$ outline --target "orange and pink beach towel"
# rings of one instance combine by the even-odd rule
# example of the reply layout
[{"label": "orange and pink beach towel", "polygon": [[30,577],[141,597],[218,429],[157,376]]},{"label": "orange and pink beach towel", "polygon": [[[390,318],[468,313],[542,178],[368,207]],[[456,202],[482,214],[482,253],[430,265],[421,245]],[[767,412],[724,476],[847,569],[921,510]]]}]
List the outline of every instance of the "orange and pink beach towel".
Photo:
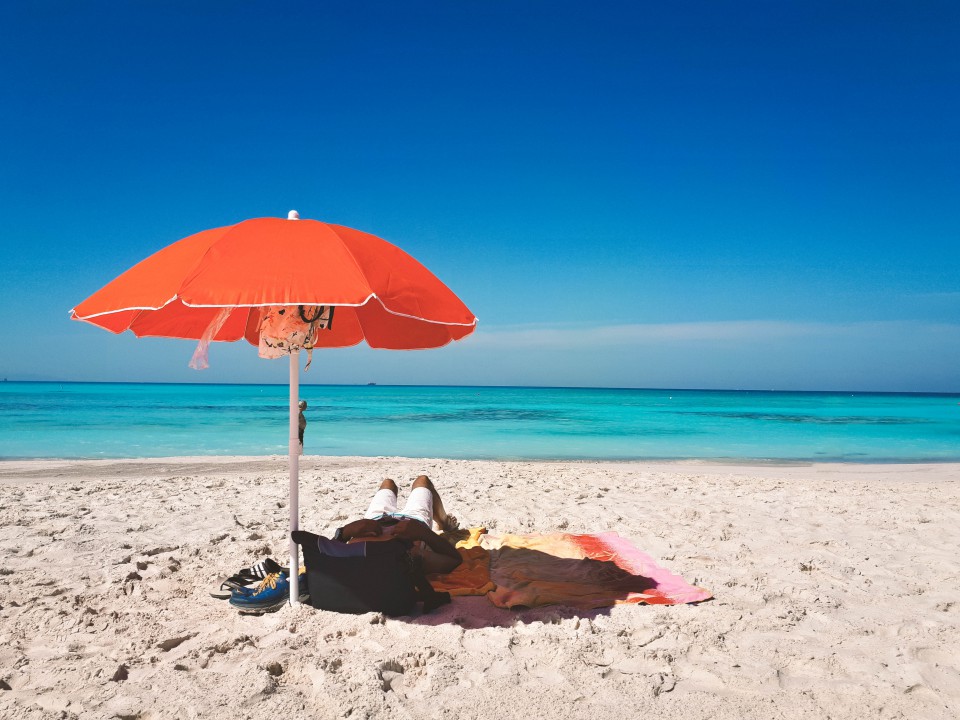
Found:
[{"label": "orange and pink beach towel", "polygon": [[430,577],[435,589],[449,592],[453,595],[486,595],[494,605],[506,608],[529,607],[558,604],[587,609],[626,603],[675,604],[698,602],[712,598],[710,591],[689,584],[681,577],[661,567],[648,555],[614,532],[595,534],[487,535],[483,528],[472,528],[468,537],[456,543],[464,562],[452,574]]}]

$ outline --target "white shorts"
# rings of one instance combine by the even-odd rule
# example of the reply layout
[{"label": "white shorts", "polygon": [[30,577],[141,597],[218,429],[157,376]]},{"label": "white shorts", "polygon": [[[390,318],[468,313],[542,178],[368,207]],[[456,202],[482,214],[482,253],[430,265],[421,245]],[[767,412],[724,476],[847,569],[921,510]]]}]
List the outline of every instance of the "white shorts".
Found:
[{"label": "white shorts", "polygon": [[419,520],[431,528],[433,519],[433,494],[427,487],[418,487],[411,490],[407,501],[402,511],[397,511],[398,500],[396,493],[388,489],[382,489],[378,490],[364,516],[367,519],[380,519],[386,516],[402,519],[407,518]]}]

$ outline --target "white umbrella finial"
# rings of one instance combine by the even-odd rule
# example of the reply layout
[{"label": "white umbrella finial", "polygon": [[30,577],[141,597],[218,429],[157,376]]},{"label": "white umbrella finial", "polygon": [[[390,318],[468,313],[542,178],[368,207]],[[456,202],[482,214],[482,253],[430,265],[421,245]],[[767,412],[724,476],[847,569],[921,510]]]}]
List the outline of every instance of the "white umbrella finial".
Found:
[{"label": "white umbrella finial", "polygon": [[292,220],[298,220],[301,218],[300,217],[299,213],[295,210],[290,210],[288,213],[287,219]]}]

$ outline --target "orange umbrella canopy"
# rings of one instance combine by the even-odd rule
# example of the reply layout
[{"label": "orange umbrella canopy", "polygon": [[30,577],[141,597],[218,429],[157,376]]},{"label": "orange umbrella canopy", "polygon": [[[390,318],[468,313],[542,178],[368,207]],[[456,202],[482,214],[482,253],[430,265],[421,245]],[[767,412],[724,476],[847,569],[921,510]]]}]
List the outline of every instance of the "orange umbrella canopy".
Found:
[{"label": "orange umbrella canopy", "polygon": [[366,341],[371,347],[389,349],[421,349],[438,347],[467,336],[475,329],[477,319],[457,296],[419,262],[399,248],[375,236],[351,228],[292,218],[259,218],[197,233],[172,244],[137,264],[75,307],[71,319],[86,321],[118,334],[129,329],[137,336],[201,339],[208,327],[220,327],[211,338],[215,341],[235,341],[245,337],[252,345],[258,345],[262,308],[270,306],[335,306],[336,314],[328,329],[318,333],[314,347],[346,347]]}]

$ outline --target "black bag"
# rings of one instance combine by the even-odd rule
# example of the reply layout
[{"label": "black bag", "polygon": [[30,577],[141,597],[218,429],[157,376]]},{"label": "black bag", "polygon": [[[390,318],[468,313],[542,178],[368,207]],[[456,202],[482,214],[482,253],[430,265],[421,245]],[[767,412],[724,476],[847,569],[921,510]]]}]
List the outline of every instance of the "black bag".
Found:
[{"label": "black bag", "polygon": [[305,564],[311,605],[315,608],[353,614],[380,612],[392,616],[411,614],[418,600],[424,603],[424,613],[450,600],[449,593],[438,593],[433,590],[415,559],[410,554],[411,542],[399,539],[386,541],[346,544],[302,531],[293,533],[293,539],[302,546]]}]

